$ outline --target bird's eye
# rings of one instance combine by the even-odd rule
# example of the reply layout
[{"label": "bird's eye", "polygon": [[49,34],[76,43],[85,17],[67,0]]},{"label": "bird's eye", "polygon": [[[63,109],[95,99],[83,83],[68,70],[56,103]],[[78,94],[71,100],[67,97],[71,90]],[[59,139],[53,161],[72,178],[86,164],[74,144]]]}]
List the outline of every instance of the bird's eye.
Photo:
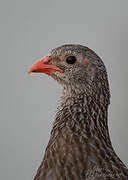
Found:
[{"label": "bird's eye", "polygon": [[74,64],[76,61],[76,57],[74,56],[70,56],[66,58],[66,62],[69,64]]}]

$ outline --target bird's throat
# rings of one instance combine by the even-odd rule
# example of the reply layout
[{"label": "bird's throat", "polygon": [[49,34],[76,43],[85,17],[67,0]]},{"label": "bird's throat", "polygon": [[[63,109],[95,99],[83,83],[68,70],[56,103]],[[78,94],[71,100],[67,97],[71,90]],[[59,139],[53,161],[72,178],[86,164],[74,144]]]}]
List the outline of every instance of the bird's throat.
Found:
[{"label": "bird's throat", "polygon": [[82,93],[74,96],[64,96],[62,97],[62,101],[60,105],[56,114],[56,120],[55,120],[52,132],[53,136],[57,133],[57,134],[66,132],[64,130],[75,136],[86,139],[86,141],[91,139],[93,140],[97,138],[100,138],[101,142],[103,142],[109,146],[111,146],[111,144],[108,129],[108,124],[107,120],[108,114],[108,105],[104,104],[99,101],[97,101],[93,98]]},{"label": "bird's throat", "polygon": [[[104,161],[104,157],[108,161],[108,165],[110,160],[115,154],[115,153],[112,147],[109,135],[107,121],[107,115],[108,115],[107,111],[108,107],[103,104],[99,102],[99,103],[95,101],[90,97],[88,97],[82,94],[80,94],[76,96],[78,97],[62,97],[62,102],[58,108],[58,110],[56,114],[56,117],[51,134],[51,136],[48,147],[54,148],[59,152],[63,152],[64,159],[65,155],[65,152],[68,156],[68,153],[73,155],[74,153],[81,152],[81,164],[82,162],[84,167],[86,165],[88,166],[84,168],[100,167]],[[98,157],[98,154],[100,154],[100,157]],[[60,149],[62,146],[62,150]]]}]

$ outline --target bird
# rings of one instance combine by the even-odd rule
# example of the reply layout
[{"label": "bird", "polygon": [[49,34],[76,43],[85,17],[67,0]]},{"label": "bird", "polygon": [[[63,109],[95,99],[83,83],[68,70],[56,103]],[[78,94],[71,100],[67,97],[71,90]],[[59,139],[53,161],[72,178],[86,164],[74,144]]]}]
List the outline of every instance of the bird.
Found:
[{"label": "bird", "polygon": [[46,148],[44,156],[35,176],[33,180],[128,180],[128,169],[120,159],[113,148],[108,127],[108,109],[110,102],[110,92],[107,71],[104,63],[100,57],[92,50],[84,45],[76,44],[66,44],[51,50],[49,54],[36,62],[30,67],[28,73],[44,73],[56,80],[62,86],[62,93],[53,124],[48,144]]}]

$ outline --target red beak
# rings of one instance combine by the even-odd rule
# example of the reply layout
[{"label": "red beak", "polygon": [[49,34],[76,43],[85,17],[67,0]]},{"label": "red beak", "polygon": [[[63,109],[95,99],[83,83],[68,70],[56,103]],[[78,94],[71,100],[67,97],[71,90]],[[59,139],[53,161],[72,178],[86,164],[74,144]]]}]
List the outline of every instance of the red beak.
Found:
[{"label": "red beak", "polygon": [[47,56],[43,58],[34,63],[29,69],[28,74],[30,74],[32,72],[38,72],[39,73],[40,72],[48,74],[52,74],[54,70],[55,71],[58,71],[62,73],[63,71],[56,66],[55,65],[47,64],[51,59],[50,56]]}]

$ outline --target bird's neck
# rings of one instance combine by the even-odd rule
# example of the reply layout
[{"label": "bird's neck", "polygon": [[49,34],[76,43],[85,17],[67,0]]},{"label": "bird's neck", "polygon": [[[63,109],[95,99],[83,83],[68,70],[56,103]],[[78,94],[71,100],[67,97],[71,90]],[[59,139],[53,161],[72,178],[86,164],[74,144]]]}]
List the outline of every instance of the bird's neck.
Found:
[{"label": "bird's neck", "polygon": [[107,117],[108,119],[108,104],[106,104],[101,100],[94,97],[89,96],[82,92],[83,93],[75,94],[77,93],[68,96],[68,95],[64,93],[62,97],[62,100],[59,106],[56,114],[56,118],[53,126],[52,135],[59,134],[57,133],[61,132],[64,128],[68,130],[74,135],[84,138],[88,140],[90,139],[97,138],[99,139],[108,146],[111,146],[111,143],[109,135]]},{"label": "bird's neck", "polygon": [[81,93],[79,94],[62,96],[62,101],[59,106],[56,114],[56,118],[54,122],[50,140],[48,146],[47,150],[51,148],[59,155],[56,157],[60,157],[63,163],[66,154],[69,163],[70,161],[75,162],[78,161],[73,161],[74,158],[79,159],[82,166],[82,170],[80,166],[82,172],[88,171],[89,177],[96,173],[103,175],[105,169],[108,175],[112,173],[112,167],[111,163],[115,165],[115,171],[116,173],[116,168],[119,163],[123,168],[124,166],[116,154],[112,146],[109,135],[108,128],[107,118],[108,114],[108,104],[105,104],[103,98],[96,100],[97,98],[85,95],[87,93]]}]

